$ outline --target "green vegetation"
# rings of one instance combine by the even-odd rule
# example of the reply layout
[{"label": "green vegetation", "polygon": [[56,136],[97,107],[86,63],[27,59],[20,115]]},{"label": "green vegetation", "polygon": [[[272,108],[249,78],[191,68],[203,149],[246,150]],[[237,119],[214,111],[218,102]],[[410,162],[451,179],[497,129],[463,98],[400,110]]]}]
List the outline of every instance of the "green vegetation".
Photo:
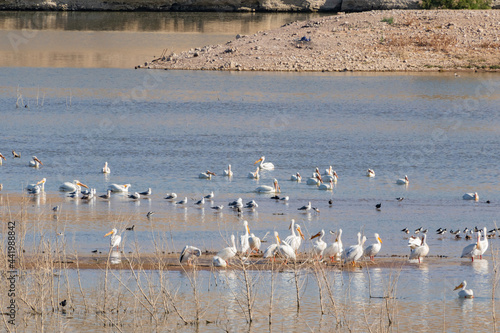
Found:
[{"label": "green vegetation", "polygon": [[422,0],[421,7],[424,9],[491,9],[491,0]]},{"label": "green vegetation", "polygon": [[392,17],[388,17],[390,18],[384,18],[380,21],[383,22],[385,22],[389,24],[390,25],[392,25],[394,22],[394,18]]}]

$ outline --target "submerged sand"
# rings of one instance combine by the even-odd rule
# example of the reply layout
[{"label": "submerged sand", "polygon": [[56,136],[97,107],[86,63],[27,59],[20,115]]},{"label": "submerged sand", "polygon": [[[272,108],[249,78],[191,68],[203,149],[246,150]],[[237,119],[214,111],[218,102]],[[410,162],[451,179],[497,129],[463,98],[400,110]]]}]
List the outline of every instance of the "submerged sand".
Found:
[{"label": "submerged sand", "polygon": [[238,36],[225,44],[204,46],[177,54],[172,54],[145,64],[148,68],[200,70],[273,71],[409,71],[413,72],[451,70],[475,70],[496,71],[500,69],[500,12],[496,10],[389,10],[335,15],[308,22],[295,22],[274,30],[259,32],[250,36]]}]

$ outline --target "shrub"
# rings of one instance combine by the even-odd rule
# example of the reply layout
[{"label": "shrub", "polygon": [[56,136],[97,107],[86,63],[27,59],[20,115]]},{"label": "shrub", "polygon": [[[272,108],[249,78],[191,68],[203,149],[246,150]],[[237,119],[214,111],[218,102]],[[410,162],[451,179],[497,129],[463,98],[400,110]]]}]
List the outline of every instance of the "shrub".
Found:
[{"label": "shrub", "polygon": [[491,0],[422,0],[421,5],[422,9],[491,9]]}]

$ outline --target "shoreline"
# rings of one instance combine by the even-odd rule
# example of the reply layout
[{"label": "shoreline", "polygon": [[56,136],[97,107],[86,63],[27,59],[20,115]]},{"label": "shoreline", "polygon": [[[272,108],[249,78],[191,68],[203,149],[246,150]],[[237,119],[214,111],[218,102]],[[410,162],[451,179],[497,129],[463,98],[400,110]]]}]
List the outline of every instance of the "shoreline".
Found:
[{"label": "shoreline", "polygon": [[500,11],[496,10],[388,10],[335,15],[307,22],[294,22],[270,31],[261,31],[251,36],[238,36],[224,44],[203,46],[177,54],[173,53],[135,67],[153,69],[241,71],[302,72],[419,72],[474,71],[500,72]]}]

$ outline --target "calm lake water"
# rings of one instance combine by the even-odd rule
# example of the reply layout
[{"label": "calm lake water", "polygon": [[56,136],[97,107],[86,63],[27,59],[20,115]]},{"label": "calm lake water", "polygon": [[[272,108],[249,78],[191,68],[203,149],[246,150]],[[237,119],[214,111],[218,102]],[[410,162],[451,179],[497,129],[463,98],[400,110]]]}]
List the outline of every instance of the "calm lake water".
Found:
[{"label": "calm lake water", "polygon": [[[357,232],[361,230],[372,244],[374,231],[384,240],[380,256],[408,255],[407,242],[400,229],[429,228],[428,241],[432,255],[458,257],[469,242],[435,235],[436,228],[459,229],[487,226],[491,230],[498,221],[500,202],[499,186],[500,78],[497,74],[466,73],[404,74],[345,73],[256,73],[153,71],[127,69],[129,63],[114,59],[109,66],[92,55],[76,56],[74,62],[63,54],[74,48],[63,39],[50,44],[52,49],[64,48],[56,58],[38,48],[38,37],[22,45],[29,50],[7,56],[0,69],[1,152],[8,158],[0,168],[2,220],[7,220],[9,210],[26,185],[47,177],[44,195],[31,197],[26,210],[36,221],[28,232],[28,239],[55,239],[56,232],[64,231],[68,243],[82,254],[109,248],[103,234],[115,227],[121,230],[135,224],[135,232],[124,233],[124,251],[130,251],[132,242],[139,241],[144,252],[152,251],[151,239],[158,236],[168,251],[180,251],[186,243],[214,251],[226,246],[229,235],[243,233],[242,220],[247,219],[252,232],[261,237],[275,230],[286,236],[291,218],[295,219],[309,236],[323,229],[328,233],[324,240],[333,241],[328,231],[342,228],[344,246],[354,244]],[[119,13],[106,20],[106,13],[3,13],[1,42],[6,43],[5,35],[26,27],[26,15],[42,16],[35,22],[50,22],[38,35],[57,33],[74,41],[89,30],[105,34],[117,30],[138,35],[132,39],[164,38],[165,31],[182,41],[172,47],[181,49],[221,42],[212,33],[228,40],[237,33],[252,33],[307,16],[238,14],[226,23],[233,26],[239,22],[246,28],[227,31],[217,18],[230,14],[139,14]],[[399,316],[409,319],[401,327],[423,319],[422,332],[431,329],[436,321],[454,317],[452,325],[456,331],[466,330],[478,320],[491,321],[491,281],[494,267],[489,249],[485,260],[454,265],[425,264],[402,270],[399,283],[401,306]],[[99,199],[84,203],[58,192],[59,184],[77,179],[103,193],[111,183],[131,183],[131,192],[152,188],[153,196],[133,202],[124,195],[115,195],[108,201]],[[344,273],[337,280],[345,299],[352,297],[356,312],[362,317],[363,306],[369,307],[366,272]],[[308,328],[303,322],[304,314],[316,322],[306,321],[315,330],[329,331],[329,325],[321,324],[314,284],[308,282],[306,297],[305,312],[291,320],[284,306],[278,328],[300,322],[297,332]],[[304,183],[317,166],[322,171],[332,165],[340,177],[333,191],[321,191]],[[254,211],[244,210],[242,216],[226,208],[218,213],[209,208],[242,197],[244,202],[254,199],[260,206]],[[270,185],[275,178],[290,201],[282,204],[254,191],[258,185]],[[461,303],[449,289],[466,278],[479,298]],[[254,162],[263,154],[277,169],[263,172],[259,181],[246,178],[255,168]],[[380,295],[394,270],[381,268],[371,272],[375,290]],[[190,200],[183,208],[163,199],[170,191]],[[213,190],[216,198],[201,209],[193,203]],[[190,292],[181,273],[171,278],[182,292]],[[321,212],[302,214],[296,209],[310,202]],[[34,154],[44,163],[40,169],[28,168],[28,162]],[[479,192],[479,202],[462,200],[464,192]],[[198,179],[198,174],[208,169],[218,174],[211,180]],[[235,175],[230,180],[219,175],[230,163]],[[409,175],[410,186],[395,185],[396,179]],[[245,327],[243,319],[231,323],[231,332]],[[302,184],[288,181],[298,171],[304,178]],[[111,175],[100,174],[105,161],[109,162]],[[202,283],[210,284],[210,272],[200,273]],[[57,204],[62,207],[55,220],[51,208]],[[367,168],[375,169],[376,178],[365,177]],[[498,250],[498,239],[491,239],[490,249]],[[21,159],[12,159],[12,148],[23,155]],[[222,299],[231,298],[231,292],[222,290]],[[53,67],[116,67],[125,68],[57,68]],[[151,221],[145,217],[148,211],[156,212]],[[220,295],[202,291],[212,300]],[[256,328],[268,326],[263,318]],[[185,29],[169,20],[180,20]],[[38,60],[31,58],[38,52],[43,55]],[[380,212],[375,209],[376,203],[383,203]],[[307,241],[302,250],[307,251],[311,245]],[[415,303],[426,304],[414,311]],[[269,301],[263,296],[257,304]],[[284,286],[283,297],[290,295]]]}]

